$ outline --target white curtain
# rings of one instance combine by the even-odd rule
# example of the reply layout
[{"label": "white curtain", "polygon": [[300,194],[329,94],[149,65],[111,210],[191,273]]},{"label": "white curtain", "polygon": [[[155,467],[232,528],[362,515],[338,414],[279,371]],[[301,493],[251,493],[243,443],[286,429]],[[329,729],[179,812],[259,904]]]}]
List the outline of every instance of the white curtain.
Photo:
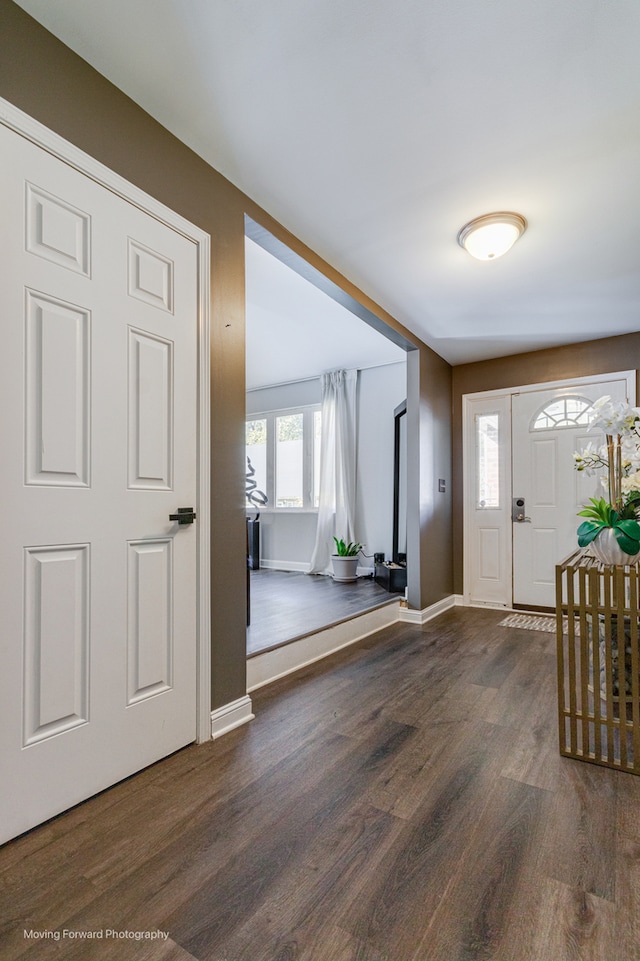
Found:
[{"label": "white curtain", "polygon": [[316,540],[309,573],[332,574],[330,556],[335,550],[333,535],[350,542],[356,539],[354,528],[356,483],[356,394],[357,370],[338,370],[322,375],[322,421],[319,504]]}]

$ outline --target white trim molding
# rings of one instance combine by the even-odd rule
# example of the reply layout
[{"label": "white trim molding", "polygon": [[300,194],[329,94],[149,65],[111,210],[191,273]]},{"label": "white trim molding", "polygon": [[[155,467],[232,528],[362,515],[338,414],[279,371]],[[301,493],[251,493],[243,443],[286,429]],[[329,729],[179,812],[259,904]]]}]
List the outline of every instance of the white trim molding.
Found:
[{"label": "white trim molding", "polygon": [[260,567],[267,569],[288,572],[293,572],[308,573],[310,565],[308,562],[282,561],[278,560],[260,559]]},{"label": "white trim molding", "polygon": [[[260,559],[260,567],[265,569],[289,572],[294,572],[309,573],[310,563],[308,562],[284,561],[268,559]],[[376,570],[372,567],[358,565],[357,570],[357,577],[362,578],[373,577]]]},{"label": "white trim molding", "polygon": [[255,654],[247,659],[247,689],[251,692],[287,675],[295,672],[361,640],[370,635],[398,622],[400,601],[398,599],[357,616],[339,622],[315,633],[300,638],[273,650]]},{"label": "white trim molding", "polygon": [[404,623],[408,623],[418,625],[422,625],[435,618],[455,606],[463,606],[463,599],[461,595],[451,595],[421,610],[416,610],[400,607],[400,613],[399,620]]},{"label": "white trim molding", "polygon": [[252,702],[250,696],[245,696],[211,711],[210,717],[211,731],[211,738],[215,740],[225,734],[253,720],[255,716],[252,710]]},{"label": "white trim molding", "polygon": [[210,585],[210,523],[209,514],[210,492],[210,433],[209,429],[210,359],[210,236],[205,232],[86,153],[4,99],[0,97],[0,123],[13,130],[94,181],[193,242],[197,248],[198,277],[198,490],[196,507],[198,535],[197,662],[196,715],[196,739],[199,744],[210,739],[211,666]]}]

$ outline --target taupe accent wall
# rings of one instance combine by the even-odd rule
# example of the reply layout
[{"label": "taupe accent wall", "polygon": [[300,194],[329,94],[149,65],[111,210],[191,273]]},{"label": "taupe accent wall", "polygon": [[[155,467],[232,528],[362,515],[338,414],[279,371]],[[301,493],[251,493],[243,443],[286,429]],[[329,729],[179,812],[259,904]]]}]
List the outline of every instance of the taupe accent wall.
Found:
[{"label": "taupe accent wall", "polygon": [[640,332],[566,346],[515,355],[453,368],[453,473],[455,480],[453,496],[454,591],[463,594],[463,527],[462,400],[464,394],[490,390],[515,387],[593,375],[640,368]]},{"label": "taupe accent wall", "polygon": [[[409,521],[407,537],[408,573],[408,598],[410,607],[420,610],[451,595],[453,562],[451,533],[452,527],[451,505],[452,501],[451,434],[450,406],[451,368],[434,352],[417,351],[408,354],[407,365],[408,490],[407,495]],[[411,517],[420,517],[419,524],[411,523]],[[444,491],[438,489],[443,481]],[[418,562],[409,562],[416,557]]]},{"label": "taupe accent wall", "polygon": [[[242,697],[246,689],[245,633],[244,427],[245,393],[244,261],[244,217],[246,213],[308,261],[369,310],[416,345],[418,384],[415,389],[416,413],[416,455],[421,482],[414,492],[414,529],[429,537],[428,545],[419,544],[419,576],[413,587],[414,605],[423,607],[452,592],[449,440],[451,429],[451,368],[362,293],[342,277],[96,71],[9,0],[0,0],[0,95],[210,234],[212,317],[211,354],[212,381],[211,410],[212,562],[211,587],[212,625],[212,708]],[[436,500],[432,495],[439,476],[447,477],[447,493]]]}]

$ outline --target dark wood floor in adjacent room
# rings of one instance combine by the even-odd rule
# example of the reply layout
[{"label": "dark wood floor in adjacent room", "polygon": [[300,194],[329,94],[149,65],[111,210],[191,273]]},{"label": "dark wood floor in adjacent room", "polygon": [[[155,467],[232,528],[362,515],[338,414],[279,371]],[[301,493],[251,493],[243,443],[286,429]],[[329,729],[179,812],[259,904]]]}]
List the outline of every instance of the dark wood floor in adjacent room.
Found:
[{"label": "dark wood floor in adjacent room", "polygon": [[[211,744],[188,748],[0,850],[0,956],[2,960],[129,961],[625,961],[640,960],[640,778],[557,756],[554,635],[503,626],[501,613],[457,608],[424,626],[397,625],[254,695],[255,721]],[[24,931],[64,931],[105,932],[101,940],[29,940]],[[167,941],[112,940],[107,931],[168,931]]]},{"label": "dark wood floor in adjacent room", "polygon": [[336,583],[332,577],[260,568],[250,573],[251,623],[247,630],[247,656],[275,648],[305,635],[319,631],[333,624],[398,599],[400,595],[391,593],[374,581],[372,577],[360,577],[354,582]]}]

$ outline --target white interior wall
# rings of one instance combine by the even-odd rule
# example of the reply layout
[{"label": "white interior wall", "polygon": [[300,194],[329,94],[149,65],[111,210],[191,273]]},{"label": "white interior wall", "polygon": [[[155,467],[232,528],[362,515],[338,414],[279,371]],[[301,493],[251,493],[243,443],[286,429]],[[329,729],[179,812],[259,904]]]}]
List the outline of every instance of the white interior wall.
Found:
[{"label": "white interior wall", "polygon": [[[358,406],[356,536],[365,546],[366,553],[383,552],[389,559],[392,548],[394,409],[406,398],[406,363],[402,362],[359,371],[357,400]],[[314,547],[317,518],[317,512],[274,512],[267,508],[260,513],[261,543],[261,563],[265,566],[288,570],[306,570]],[[247,392],[247,415],[321,403],[320,378],[255,390]],[[372,557],[361,559],[361,565],[372,567],[374,561]]]}]

